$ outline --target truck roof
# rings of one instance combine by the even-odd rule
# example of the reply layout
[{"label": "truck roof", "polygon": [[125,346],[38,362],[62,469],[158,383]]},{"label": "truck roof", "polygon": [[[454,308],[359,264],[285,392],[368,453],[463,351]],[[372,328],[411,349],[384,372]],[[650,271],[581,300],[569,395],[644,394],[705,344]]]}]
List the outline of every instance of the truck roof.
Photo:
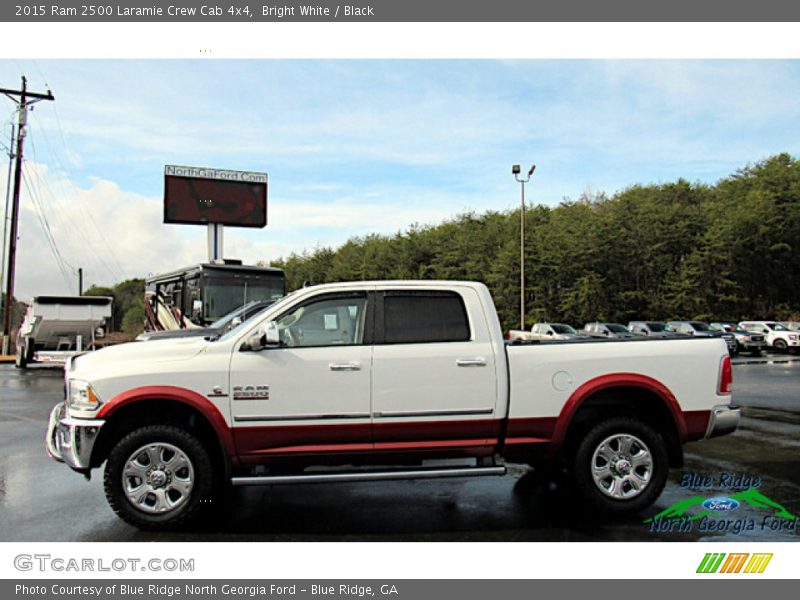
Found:
[{"label": "truck roof", "polygon": [[312,285],[300,289],[307,289],[321,287],[346,288],[362,286],[401,287],[416,287],[420,288],[429,287],[451,287],[458,286],[462,287],[481,288],[485,287],[484,283],[472,281],[454,280],[368,280],[366,281],[357,281],[317,284]]}]

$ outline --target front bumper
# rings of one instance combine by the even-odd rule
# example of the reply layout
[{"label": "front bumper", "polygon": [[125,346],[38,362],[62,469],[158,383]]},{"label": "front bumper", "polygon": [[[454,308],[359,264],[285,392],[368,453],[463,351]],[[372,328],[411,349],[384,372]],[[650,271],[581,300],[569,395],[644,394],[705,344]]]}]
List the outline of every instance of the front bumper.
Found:
[{"label": "front bumper", "polygon": [[750,341],[748,342],[739,342],[739,346],[740,350],[746,351],[761,350],[765,349],[766,345],[764,341]]},{"label": "front bumper", "polygon": [[102,420],[76,419],[68,417],[65,404],[62,402],[55,406],[51,412],[45,444],[48,455],[56,461],[64,462],[74,470],[85,473],[89,471],[92,451],[100,429],[106,421]]},{"label": "front bumper", "polygon": [[740,420],[741,412],[740,408],[736,405],[717,405],[712,407],[708,425],[705,437],[706,439],[728,434],[734,432],[737,428]]}]

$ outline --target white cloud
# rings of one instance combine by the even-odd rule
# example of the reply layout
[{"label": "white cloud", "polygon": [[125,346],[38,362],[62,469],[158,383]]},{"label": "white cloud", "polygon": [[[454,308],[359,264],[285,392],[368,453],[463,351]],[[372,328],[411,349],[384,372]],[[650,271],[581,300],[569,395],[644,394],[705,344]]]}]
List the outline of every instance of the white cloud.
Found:
[{"label": "white cloud", "polygon": [[[125,278],[140,277],[166,263],[189,263],[203,256],[194,250],[196,242],[183,236],[167,233],[160,223],[163,210],[159,200],[122,190],[113,182],[100,180],[85,188],[79,188],[62,174],[52,172],[45,165],[25,162],[26,183],[20,205],[19,231],[15,286],[15,295],[22,299],[41,294],[68,294],[77,292],[77,273],[72,269],[83,268],[85,288],[94,283],[106,285],[116,283]],[[37,203],[47,220],[58,250],[66,262],[66,276],[62,271],[47,240],[44,228],[36,209]]]}]

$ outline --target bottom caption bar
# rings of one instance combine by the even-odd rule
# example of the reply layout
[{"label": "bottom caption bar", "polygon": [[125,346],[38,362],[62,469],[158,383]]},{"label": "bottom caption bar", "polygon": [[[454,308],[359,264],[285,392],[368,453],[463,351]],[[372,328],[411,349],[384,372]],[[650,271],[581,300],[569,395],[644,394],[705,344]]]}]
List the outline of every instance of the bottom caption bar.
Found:
[{"label": "bottom caption bar", "polygon": [[371,597],[410,600],[512,600],[539,597],[571,597],[580,593],[593,600],[620,600],[620,585],[644,585],[648,600],[674,599],[677,594],[692,594],[695,598],[706,594],[720,596],[727,599],[750,598],[757,588],[762,595],[769,590],[780,593],[791,583],[784,580],[769,580],[751,581],[643,580],[639,582],[607,579],[597,580],[382,580],[196,580],[189,582],[183,580],[133,580],[109,582],[101,580],[52,580],[1,580],[0,585],[0,599],[73,600],[101,599],[154,600],[168,598],[172,600],[196,600],[215,599],[226,600],[277,599],[308,600],[316,598],[343,599]]}]

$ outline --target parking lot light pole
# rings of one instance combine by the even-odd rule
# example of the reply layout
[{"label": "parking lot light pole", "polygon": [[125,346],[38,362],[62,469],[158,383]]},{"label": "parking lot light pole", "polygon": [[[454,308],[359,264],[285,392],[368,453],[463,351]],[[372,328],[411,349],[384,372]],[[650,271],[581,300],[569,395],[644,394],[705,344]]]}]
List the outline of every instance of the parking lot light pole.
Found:
[{"label": "parking lot light pole", "polygon": [[536,168],[533,164],[529,170],[525,179],[521,179],[519,175],[521,171],[520,165],[512,165],[512,173],[515,177],[515,180],[521,184],[521,200],[520,223],[520,329],[525,330],[525,277],[524,254],[525,224],[525,185],[530,179]]}]

